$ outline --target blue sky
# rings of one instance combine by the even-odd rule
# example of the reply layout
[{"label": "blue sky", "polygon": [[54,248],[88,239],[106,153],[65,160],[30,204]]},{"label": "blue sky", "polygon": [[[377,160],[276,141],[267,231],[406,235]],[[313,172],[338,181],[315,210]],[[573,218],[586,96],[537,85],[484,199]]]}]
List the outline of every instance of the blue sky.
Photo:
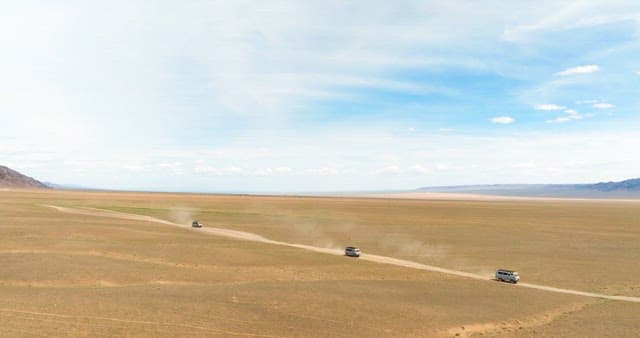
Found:
[{"label": "blue sky", "polygon": [[322,1],[111,1],[102,3],[82,1],[0,1],[0,163],[46,181],[101,188],[188,191],[315,191],[405,189],[437,185],[506,183],[565,183],[616,180],[639,176],[640,124],[638,90],[640,82],[640,3],[633,1]]}]

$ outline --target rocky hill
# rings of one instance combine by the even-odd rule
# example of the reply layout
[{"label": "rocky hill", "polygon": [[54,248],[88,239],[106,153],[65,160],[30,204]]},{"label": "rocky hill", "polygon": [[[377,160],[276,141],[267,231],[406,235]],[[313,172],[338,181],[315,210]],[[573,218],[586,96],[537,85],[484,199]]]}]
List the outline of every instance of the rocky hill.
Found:
[{"label": "rocky hill", "polygon": [[48,186],[30,177],[24,175],[16,171],[4,166],[0,166],[0,188],[24,188],[31,189],[44,188],[48,188]]}]

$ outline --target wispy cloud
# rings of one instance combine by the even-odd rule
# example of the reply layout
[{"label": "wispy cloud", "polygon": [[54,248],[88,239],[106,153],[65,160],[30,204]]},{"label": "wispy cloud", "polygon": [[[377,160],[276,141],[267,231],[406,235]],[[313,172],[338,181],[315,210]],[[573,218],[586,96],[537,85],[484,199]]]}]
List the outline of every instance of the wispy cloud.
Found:
[{"label": "wispy cloud", "polygon": [[615,105],[611,104],[612,103],[601,102],[599,103],[595,103],[591,106],[594,108],[597,109],[610,109],[615,108]]},{"label": "wispy cloud", "polygon": [[577,115],[570,115],[564,116],[549,120],[545,121],[548,123],[564,123],[576,120],[580,120],[584,118],[584,116],[583,115],[579,115],[575,114]]},{"label": "wispy cloud", "polygon": [[428,167],[418,164],[411,166],[406,170],[411,173],[422,174],[427,174],[431,172],[431,171]]},{"label": "wispy cloud", "polygon": [[567,109],[567,107],[555,104],[542,104],[535,106],[536,111],[537,110],[546,111],[554,111]]},{"label": "wispy cloud", "polygon": [[384,167],[373,170],[373,174],[377,175],[390,174],[400,174],[404,170],[397,165],[390,165]]},{"label": "wispy cloud", "polygon": [[138,164],[126,164],[122,166],[122,168],[127,170],[137,172],[146,170],[147,168],[146,166]]},{"label": "wispy cloud", "polygon": [[527,161],[523,162],[519,162],[512,165],[511,167],[519,169],[528,169],[535,168],[536,166],[535,162],[531,161]]},{"label": "wispy cloud", "polygon": [[637,11],[638,7],[636,3],[622,2],[622,3],[603,0],[590,0],[592,1],[577,2],[565,3],[567,2],[549,1],[538,2],[540,5],[544,5],[545,9],[541,9],[540,6],[526,9],[529,15],[523,17],[519,20],[515,20],[514,24],[507,26],[503,33],[502,38],[509,41],[521,41],[534,34],[543,34],[551,32],[559,32],[573,30],[579,28],[585,28],[629,21],[638,21],[638,16]]},{"label": "wispy cloud", "polygon": [[299,175],[300,173],[289,167],[284,166],[274,167],[255,168],[232,166],[220,168],[208,165],[198,164],[193,167],[193,172],[200,175],[223,176],[264,176],[287,175]]},{"label": "wispy cloud", "polygon": [[[533,161],[541,168],[555,166],[572,155],[597,165],[614,150],[621,163],[638,141],[633,127],[638,125],[636,89],[638,65],[634,58],[640,51],[634,31],[639,22],[640,2],[603,0],[565,2],[542,0],[536,3],[452,1],[345,2],[338,0],[294,2],[265,0],[257,2],[205,1],[177,2],[53,2],[45,8],[36,2],[18,1],[3,3],[0,19],[0,73],[7,88],[0,90],[0,162],[34,169],[33,176],[53,181],[72,182],[89,186],[129,188],[139,184],[155,188],[228,189],[281,189],[415,187],[430,179],[439,184],[476,183],[491,177],[506,177],[503,170],[513,163]],[[597,111],[599,120],[617,111],[615,135],[597,148],[583,145],[595,137],[556,135],[551,123],[575,123]],[[627,164],[616,166],[618,172],[637,173],[640,162],[629,159]],[[499,139],[514,128],[532,131],[526,138]],[[509,176],[518,181],[549,180],[541,177]],[[606,124],[585,124],[580,133],[601,128]],[[617,139],[621,131],[627,132],[623,148]],[[559,173],[553,179],[573,178]]]},{"label": "wispy cloud", "polygon": [[492,123],[497,124],[510,124],[515,122],[515,120],[513,117],[507,116],[498,116],[500,117],[495,117],[490,120]]},{"label": "wispy cloud", "polygon": [[590,100],[579,100],[575,102],[575,103],[579,105],[588,104],[592,104],[600,102],[600,100],[592,99],[588,99]]},{"label": "wispy cloud", "polygon": [[594,115],[592,114],[582,114],[577,111],[573,109],[567,109],[563,111],[568,115],[558,117],[554,119],[547,120],[546,122],[549,123],[565,123],[573,121],[581,120],[588,117],[592,117]]},{"label": "wispy cloud", "polygon": [[597,72],[601,69],[600,68],[599,66],[595,64],[591,64],[593,65],[587,65],[574,67],[566,69],[557,73],[556,74],[556,75],[563,76],[568,76],[580,74],[587,74]]}]

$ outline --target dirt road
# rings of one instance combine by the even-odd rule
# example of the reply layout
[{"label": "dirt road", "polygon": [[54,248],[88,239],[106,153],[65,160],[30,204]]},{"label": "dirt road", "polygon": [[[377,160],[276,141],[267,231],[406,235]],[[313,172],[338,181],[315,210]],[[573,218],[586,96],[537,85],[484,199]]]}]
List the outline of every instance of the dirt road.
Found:
[{"label": "dirt road", "polygon": [[[290,243],[272,240],[256,234],[245,232],[220,228],[207,227],[201,228],[193,228],[188,224],[180,224],[148,216],[118,212],[106,210],[90,208],[73,208],[45,205],[61,212],[85,215],[144,221],[165,224],[179,227],[194,231],[241,240],[251,241],[297,248],[321,253],[337,255],[343,255],[345,251],[338,249],[324,248],[301,244]],[[406,260],[398,259],[390,257],[370,254],[360,256],[360,260],[392,265],[415,269],[437,272],[485,281],[489,281],[493,280],[493,276],[482,275],[439,267]],[[551,292],[575,295],[594,298],[640,303],[640,297],[622,296],[615,296],[581,291],[527,283],[520,283],[514,286],[536,289]]]}]

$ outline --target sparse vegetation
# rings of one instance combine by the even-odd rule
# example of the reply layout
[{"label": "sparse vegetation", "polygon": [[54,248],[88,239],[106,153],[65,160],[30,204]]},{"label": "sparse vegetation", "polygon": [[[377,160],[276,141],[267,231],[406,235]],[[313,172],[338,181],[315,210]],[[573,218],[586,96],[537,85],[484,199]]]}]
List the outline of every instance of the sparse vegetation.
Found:
[{"label": "sparse vegetation", "polygon": [[636,318],[640,305],[544,292],[487,281],[479,281],[304,251],[298,249],[222,238],[155,223],[61,213],[43,205],[104,208],[165,218],[199,219],[209,226],[253,232],[275,240],[331,247],[355,244],[367,253],[375,253],[477,273],[492,273],[498,266],[518,269],[524,281],[617,295],[640,296],[640,272],[635,269],[640,253],[640,203],[609,201],[443,201],[339,198],[313,198],[47,191],[1,191],[0,196],[0,335],[13,336],[51,335],[80,336],[112,335],[127,336],[228,336],[241,335],[303,337],[320,336],[453,336],[458,335],[631,336],[640,329]]}]

